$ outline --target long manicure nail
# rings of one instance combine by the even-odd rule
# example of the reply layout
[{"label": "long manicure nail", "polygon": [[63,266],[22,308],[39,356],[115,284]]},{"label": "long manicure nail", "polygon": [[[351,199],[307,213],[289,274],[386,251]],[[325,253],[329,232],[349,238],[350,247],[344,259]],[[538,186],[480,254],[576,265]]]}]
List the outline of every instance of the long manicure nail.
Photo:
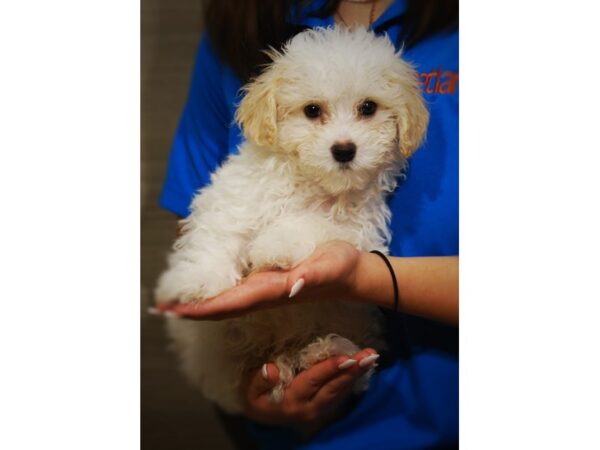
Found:
[{"label": "long manicure nail", "polygon": [[264,379],[267,380],[268,380],[269,375],[268,372],[267,365],[268,364],[264,363],[261,369],[261,373]]},{"label": "long manicure nail", "polygon": [[357,361],[353,359],[349,359],[340,364],[338,366],[339,369],[346,369],[355,365]]},{"label": "long manicure nail", "polygon": [[150,307],[147,309],[147,313],[151,315],[158,316],[162,315],[162,313],[158,308],[154,307]]},{"label": "long manicure nail", "polygon": [[305,281],[302,277],[295,282],[291,288],[289,296],[289,299],[293,297],[301,290],[305,283]]},{"label": "long manicure nail", "polygon": [[362,367],[364,367],[368,365],[377,360],[380,356],[379,354],[373,354],[364,358],[359,362],[359,366]]}]

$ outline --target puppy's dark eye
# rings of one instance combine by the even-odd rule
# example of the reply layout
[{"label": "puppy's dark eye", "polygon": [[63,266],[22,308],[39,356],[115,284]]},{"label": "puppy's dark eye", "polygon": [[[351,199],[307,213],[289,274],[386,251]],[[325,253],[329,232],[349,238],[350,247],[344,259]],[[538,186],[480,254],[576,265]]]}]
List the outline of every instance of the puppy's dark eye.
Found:
[{"label": "puppy's dark eye", "polygon": [[360,115],[363,116],[370,116],[374,115],[377,109],[377,104],[372,101],[369,100],[365,101],[361,104],[360,105],[358,109]]},{"label": "puppy's dark eye", "polygon": [[321,114],[321,109],[319,105],[314,104],[310,104],[304,107],[304,112],[305,116],[311,119],[313,119],[318,118]]}]

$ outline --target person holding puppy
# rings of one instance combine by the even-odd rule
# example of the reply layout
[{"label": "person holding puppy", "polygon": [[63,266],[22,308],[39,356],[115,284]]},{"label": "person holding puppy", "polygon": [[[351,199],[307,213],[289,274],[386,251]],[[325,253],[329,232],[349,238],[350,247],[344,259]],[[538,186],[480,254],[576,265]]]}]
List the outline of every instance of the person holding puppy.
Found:
[{"label": "person holding puppy", "polygon": [[[280,44],[304,28],[331,25],[371,27],[376,33],[386,33],[399,48],[404,47],[403,58],[416,65],[431,117],[426,144],[412,157],[405,179],[390,198],[392,238],[389,257],[359,251],[342,241],[333,241],[317,249],[313,255],[289,272],[265,272],[251,275],[241,285],[205,303],[172,305],[168,309],[184,318],[217,320],[258,308],[273,307],[308,297],[326,301],[342,293],[349,299],[377,304],[388,311],[390,354],[388,361],[382,361],[366,396],[352,398],[351,387],[367,368],[358,364],[348,370],[340,370],[336,357],[325,360],[298,374],[287,389],[282,403],[274,404],[266,396],[278,379],[277,366],[267,362],[260,371],[247,375],[247,415],[262,424],[290,426],[336,419],[308,442],[300,442],[292,433],[260,433],[263,445],[278,448],[365,448],[376,444],[383,448],[434,448],[458,445],[458,366],[457,343],[458,303],[458,63],[456,2],[426,1],[354,0],[301,2],[281,1],[210,1],[207,12],[208,33],[200,44],[190,93],[172,149],[161,205],[184,218],[194,193],[209,182],[210,175],[243,139],[240,129],[232,125],[241,85],[257,74],[266,61],[260,50]],[[364,349],[352,357],[355,361],[376,360],[373,349]],[[343,417],[332,417],[330,411],[339,410],[339,404],[347,407]]]}]

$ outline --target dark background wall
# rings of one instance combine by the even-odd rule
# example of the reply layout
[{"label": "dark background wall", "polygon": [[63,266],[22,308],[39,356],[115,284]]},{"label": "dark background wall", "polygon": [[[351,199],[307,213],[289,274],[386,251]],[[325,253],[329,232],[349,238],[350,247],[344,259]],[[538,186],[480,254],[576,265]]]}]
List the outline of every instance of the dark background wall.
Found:
[{"label": "dark background wall", "polygon": [[178,371],[174,357],[167,350],[162,319],[147,315],[146,309],[152,302],[151,295],[157,276],[164,267],[166,254],[175,237],[176,219],[173,215],[158,208],[158,197],[166,169],[166,162],[172,138],[186,97],[194,55],[203,27],[201,14],[203,4],[202,0],[141,0],[141,296],[141,441],[143,450],[226,449],[233,448],[212,407],[200,397],[199,393],[188,386]]}]

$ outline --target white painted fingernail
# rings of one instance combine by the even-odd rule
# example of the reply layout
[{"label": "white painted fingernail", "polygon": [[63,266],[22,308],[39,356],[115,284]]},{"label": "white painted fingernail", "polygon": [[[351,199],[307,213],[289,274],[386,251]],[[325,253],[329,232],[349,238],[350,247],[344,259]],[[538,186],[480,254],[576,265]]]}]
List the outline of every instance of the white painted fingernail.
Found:
[{"label": "white painted fingernail", "polygon": [[151,315],[158,316],[162,315],[162,312],[157,308],[153,307],[149,307],[147,310],[147,313]]},{"label": "white painted fingernail", "polygon": [[180,317],[176,312],[172,311],[166,311],[163,313],[165,317],[170,318],[180,318]]},{"label": "white painted fingernail", "polygon": [[380,356],[379,354],[373,354],[364,358],[359,362],[359,366],[362,367],[364,367],[368,365],[377,360]]},{"label": "white painted fingernail", "polygon": [[261,369],[261,373],[264,379],[267,380],[268,380],[269,375],[268,374],[267,365],[268,364],[264,363]]},{"label": "white painted fingernail", "polygon": [[301,290],[305,283],[305,281],[302,277],[295,282],[291,288],[289,296],[289,299],[293,297]]},{"label": "white painted fingernail", "polygon": [[355,365],[357,361],[353,359],[349,359],[338,365],[339,370],[340,369],[346,369]]}]

